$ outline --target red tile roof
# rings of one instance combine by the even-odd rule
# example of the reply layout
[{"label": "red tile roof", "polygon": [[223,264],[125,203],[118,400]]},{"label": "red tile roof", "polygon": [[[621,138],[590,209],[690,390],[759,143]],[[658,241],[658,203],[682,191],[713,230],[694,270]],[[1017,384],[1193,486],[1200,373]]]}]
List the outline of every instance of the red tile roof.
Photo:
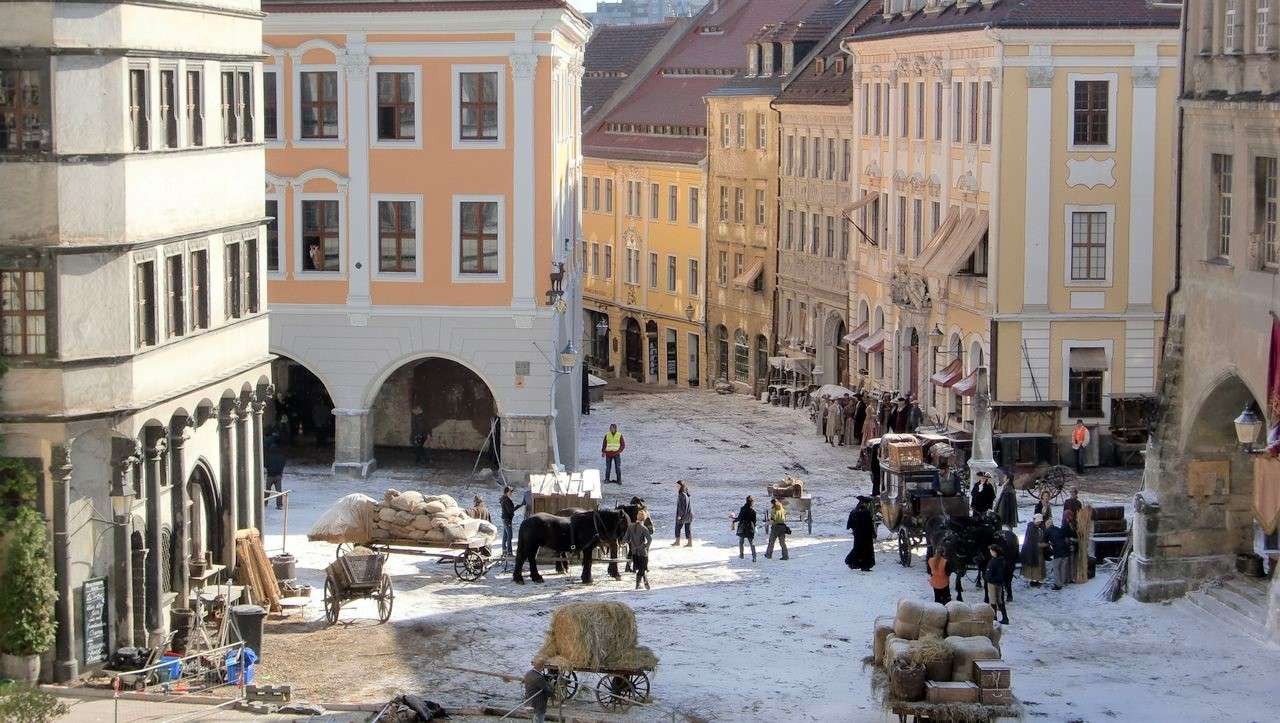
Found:
[{"label": "red tile roof", "polygon": [[266,13],[311,13],[446,12],[557,9],[566,9],[585,22],[585,18],[566,0],[262,0],[261,10]]},{"label": "red tile roof", "polygon": [[[862,25],[882,12],[881,0],[858,0],[847,7],[843,25],[828,37],[828,41],[820,51],[811,55],[802,69],[787,81],[776,101],[780,104],[845,105],[852,101],[852,59],[845,57],[845,66],[842,72],[838,71],[834,59],[843,55],[840,45],[843,39],[854,33]],[[826,58],[822,72],[818,71],[817,58]]]},{"label": "red tile roof", "polygon": [[669,21],[659,24],[623,26],[619,25],[608,25],[597,27],[585,48],[584,65],[587,71],[582,81],[581,96],[581,106],[585,117],[602,108],[651,53],[672,30],[674,22]]},{"label": "red tile roof", "polygon": [[886,21],[879,14],[853,33],[856,40],[897,35],[977,29],[988,27],[1055,28],[1153,27],[1178,27],[1181,9],[1168,5],[1156,6],[1149,0],[1000,0],[989,8],[977,2],[962,8],[950,4],[937,14],[918,12],[907,18],[896,16]]}]

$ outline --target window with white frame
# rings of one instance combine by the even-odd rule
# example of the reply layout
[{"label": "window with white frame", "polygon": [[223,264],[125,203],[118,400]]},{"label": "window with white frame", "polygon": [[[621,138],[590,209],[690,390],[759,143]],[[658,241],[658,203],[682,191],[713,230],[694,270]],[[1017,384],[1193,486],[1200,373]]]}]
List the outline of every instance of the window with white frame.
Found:
[{"label": "window with white frame", "polygon": [[1071,216],[1071,272],[1070,277],[1072,281],[1105,281],[1107,277],[1108,231],[1108,214],[1104,211],[1072,211]]},{"label": "window with white frame", "polygon": [[178,104],[177,69],[173,67],[161,67],[159,77],[159,110],[162,147],[167,148],[178,148]]},{"label": "window with white frame", "polygon": [[341,236],[340,231],[340,208],[339,201],[335,199],[302,199],[299,206],[300,210],[300,271],[308,273],[336,273],[340,271]]},{"label": "window with white frame", "polygon": [[836,140],[828,137],[826,151],[826,165],[825,180],[833,180],[835,177],[835,170],[837,162],[836,149]]},{"label": "window with white frame", "polygon": [[669,223],[676,223],[678,219],[678,199],[679,193],[678,186],[674,185],[668,185],[668,210],[667,219]]},{"label": "window with white frame", "polygon": [[760,226],[764,226],[766,221],[766,212],[765,191],[762,189],[755,189],[755,225]]},{"label": "window with white frame", "polygon": [[850,223],[846,217],[840,216],[837,221],[840,227],[840,259],[843,261],[848,259],[850,244]]},{"label": "window with white frame", "polygon": [[263,95],[264,103],[263,114],[264,128],[263,135],[265,141],[280,141],[279,126],[279,118],[280,78],[278,69],[263,69]]},{"label": "window with white frame", "polygon": [[2,269],[0,273],[0,334],[3,339],[2,354],[12,357],[32,357],[47,354],[47,311],[45,293],[45,273],[39,270],[19,269]]},{"label": "window with white frame", "polygon": [[614,184],[613,179],[606,179],[605,182],[604,209],[606,213],[612,213],[614,208]]},{"label": "window with white frame", "polygon": [[785,149],[782,158],[783,170],[782,174],[788,176],[792,175],[795,150],[795,137],[789,134],[786,138]]},{"label": "window with white frame", "polygon": [[991,81],[985,81],[983,84],[983,120],[982,143],[986,145],[990,145],[992,141],[993,109],[993,85]]},{"label": "window with white frame", "polygon": [[722,250],[718,252],[717,275],[717,283],[721,286],[727,285],[728,271],[728,252]]},{"label": "window with white frame", "polygon": [[264,217],[266,217],[267,271],[272,274],[281,272],[280,233],[280,203],[278,197],[265,199]]},{"label": "window with white frame", "polygon": [[1109,124],[1110,104],[1110,85],[1107,80],[1074,80],[1073,87],[1073,117],[1072,130],[1073,146],[1107,146],[1110,142]]},{"label": "window with white frame", "polygon": [[904,138],[910,137],[910,83],[904,82],[900,84],[899,90],[901,111],[899,130],[899,135]]},{"label": "window with white frame", "polygon": [[1227,258],[1230,254],[1232,227],[1231,221],[1233,194],[1233,157],[1229,154],[1216,154],[1211,154],[1211,212],[1209,217],[1210,249],[1211,257]]},{"label": "window with white frame", "polygon": [[418,267],[419,226],[418,221],[418,201],[411,199],[388,199],[377,199],[378,272],[382,273],[395,274],[416,274]]},{"label": "window with white frame", "polygon": [[933,115],[934,123],[934,129],[933,136],[935,140],[940,141],[943,139],[943,102],[944,98],[943,85],[942,81],[935,81],[934,86],[934,111]]},{"label": "window with white frame", "polygon": [[221,114],[223,125],[223,144],[251,143],[254,139],[253,120],[253,105],[252,72],[247,69],[236,68],[228,69],[224,68],[221,75]]},{"label": "window with white frame", "polygon": [[1278,195],[1278,162],[1276,157],[1258,156],[1255,160],[1255,232],[1258,236],[1262,263],[1267,267],[1273,268],[1280,265],[1280,251],[1277,225]]},{"label": "window with white frame", "polygon": [[811,213],[811,224],[810,228],[811,234],[811,239],[809,251],[816,256],[819,252],[821,236],[821,215],[818,213]]},{"label": "window with white frame", "polygon": [[186,136],[189,146],[202,146],[204,142],[204,100],[203,71],[199,69],[194,69],[188,64],[186,75],[185,110]]},{"label": "window with white frame", "polygon": [[156,315],[156,285],[154,261],[149,260],[135,264],[135,342],[138,347],[154,346],[157,342]]},{"label": "window with white frame", "polygon": [[700,292],[700,286],[699,263],[697,259],[689,259],[688,264],[688,282],[687,291],[688,295],[696,297]]},{"label": "window with white frame", "polygon": [[340,127],[338,71],[334,70],[304,70],[298,73],[300,90],[299,95],[299,135],[302,140],[335,140],[339,138]]},{"label": "window with white frame", "polygon": [[146,66],[139,65],[129,67],[129,112],[132,148],[137,151],[150,149],[150,125],[148,95],[149,81],[149,72]]},{"label": "window with white frame", "polygon": [[745,206],[744,189],[740,187],[735,187],[734,192],[734,222],[742,225],[745,221]]},{"label": "window with white frame", "polygon": [[728,187],[724,185],[720,185],[719,221],[727,223],[729,215],[729,204]]},{"label": "window with white frame", "polygon": [[783,234],[784,249],[789,250],[792,248],[795,231],[795,211],[789,208],[786,212],[786,223],[783,230]]},{"label": "window with white frame", "polygon": [[1255,23],[1254,27],[1255,35],[1254,42],[1255,52],[1260,53],[1268,52],[1272,49],[1271,26],[1272,0],[1255,0]]},{"label": "window with white frame", "polygon": [[822,165],[822,139],[816,136],[813,140],[813,153],[812,178],[816,179],[820,177],[820,169]]},{"label": "window with white frame", "polygon": [[1223,28],[1223,48],[1225,52],[1232,53],[1240,50],[1239,43],[1239,0],[1223,0],[1224,23]]},{"label": "window with white frame", "polygon": [[767,148],[767,124],[765,114],[761,113],[756,113],[756,149],[763,150]]},{"label": "window with white frame", "polygon": [[658,289],[658,254],[651,251],[648,255],[648,286],[653,289]]},{"label": "window with white frame", "polygon": [[594,242],[590,244],[590,272],[592,276],[600,277],[600,248],[599,243]]},{"label": "window with white frame", "polygon": [[689,215],[689,223],[695,225],[700,224],[700,189],[697,187],[689,187],[689,201],[688,205]]},{"label": "window with white frame", "polygon": [[189,255],[189,285],[191,304],[191,329],[208,329],[210,325],[209,308],[209,273],[208,252],[206,248],[192,250]]},{"label": "window with white frame", "polygon": [[502,141],[502,116],[501,109],[503,89],[499,70],[464,67],[455,69],[455,80],[457,103],[456,116],[457,128],[454,139],[464,144],[496,144]]},{"label": "window with white frame", "polygon": [[375,118],[376,140],[380,142],[407,142],[416,141],[418,136],[418,121],[416,109],[417,99],[417,75],[413,70],[378,70],[374,75],[376,92],[375,99]]},{"label": "window with white frame", "polygon": [[913,206],[912,217],[913,256],[917,257],[922,253],[923,239],[923,200],[918,198],[912,201]]},{"label": "window with white frame", "polygon": [[634,285],[639,285],[639,261],[640,253],[638,249],[629,246],[626,250],[626,258],[625,279],[626,283]]},{"label": "window with white frame", "polygon": [[730,113],[722,113],[721,118],[720,139],[722,148],[730,148],[730,135],[731,131],[730,126]]},{"label": "window with white frame", "polygon": [[953,143],[959,143],[962,141],[963,115],[963,84],[959,82],[954,82],[952,90],[953,121],[952,138]]},{"label": "window with white frame", "polygon": [[925,101],[925,85],[923,81],[917,81],[916,86],[915,132],[915,138],[920,139],[925,139],[926,112]]},{"label": "window with white frame", "polygon": [[224,273],[224,318],[228,320],[241,318],[244,314],[244,270],[241,243],[227,243],[224,247],[223,269]]},{"label": "window with white frame", "polygon": [[654,220],[658,220],[660,212],[659,206],[660,192],[660,185],[652,182],[649,186],[649,211],[650,219]]},{"label": "window with white frame", "polygon": [[455,267],[457,277],[485,277],[496,278],[500,276],[502,225],[501,210],[498,200],[480,199],[461,199],[456,202],[457,225],[457,263]]},{"label": "window with white frame", "polygon": [[604,262],[603,275],[605,279],[612,279],[613,259],[613,248],[612,244],[606,244],[604,248]]},{"label": "window with white frame", "polygon": [[739,149],[746,149],[746,135],[747,137],[745,114],[741,113],[736,114],[737,130],[737,145]]},{"label": "window with white frame", "polygon": [[851,151],[851,143],[849,139],[842,139],[842,157],[841,176],[840,180],[847,183],[850,179],[852,158]]},{"label": "window with white frame", "polygon": [[827,258],[832,258],[835,254],[835,218],[832,216],[825,216],[826,241],[825,248],[825,254]]},{"label": "window with white frame", "polygon": [[677,269],[677,258],[673,255],[667,255],[667,291],[674,294],[676,290],[678,270]]},{"label": "window with white frame", "polygon": [[969,130],[968,139],[969,143],[977,143],[979,139],[979,83],[973,80],[969,85]]},{"label": "window with white frame", "polygon": [[591,206],[593,211],[598,212],[601,210],[601,185],[599,176],[591,179]]}]

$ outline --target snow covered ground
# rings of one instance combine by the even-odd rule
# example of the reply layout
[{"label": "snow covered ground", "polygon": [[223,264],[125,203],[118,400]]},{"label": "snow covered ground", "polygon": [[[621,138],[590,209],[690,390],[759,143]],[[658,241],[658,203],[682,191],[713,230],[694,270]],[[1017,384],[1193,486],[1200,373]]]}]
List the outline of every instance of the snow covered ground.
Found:
[{"label": "snow covered ground", "polygon": [[[645,496],[658,526],[651,558],[652,591],[633,591],[631,580],[614,581],[601,573],[590,587],[544,569],[547,584],[518,586],[499,568],[477,583],[460,583],[446,565],[407,556],[393,556],[389,566],[397,596],[391,624],[375,625],[372,602],[358,602],[343,610],[343,625],[325,628],[318,599],[299,618],[270,624],[262,676],[267,681],[288,681],[314,701],[385,700],[397,691],[420,692],[446,705],[515,704],[521,697],[517,684],[440,667],[444,665],[521,674],[541,642],[551,609],[571,599],[625,600],[636,609],[642,642],[654,648],[662,660],[653,680],[654,708],[632,712],[633,720],[669,718],[672,710],[694,720],[887,721],[872,698],[861,659],[869,653],[873,618],[891,613],[900,597],[932,598],[919,554],[910,569],[897,565],[895,543],[882,528],[877,567],[871,573],[851,572],[841,562],[851,543],[843,527],[854,497],[870,488],[865,474],[851,470],[853,450],[825,446],[801,412],[763,405],[742,396],[674,391],[612,395],[582,420],[583,465],[601,465],[596,450],[607,424],[617,421],[626,438],[623,486],[608,486],[606,504]],[[1115,605],[1097,600],[1107,571],[1093,581],[1056,592],[1017,581],[1002,650],[1014,669],[1014,689],[1030,717],[1052,721],[1149,720],[1274,720],[1280,651],[1189,613],[1184,605],[1142,605],[1127,598]],[[451,493],[465,504],[479,491],[496,511],[498,492],[493,481],[451,482],[385,471],[364,482],[335,480],[322,468],[301,466],[288,472],[285,486],[294,490],[287,543],[304,581],[322,588],[324,566],[333,559],[333,545],[306,542],[305,532],[315,518],[339,496],[356,490],[378,497],[389,486]],[[728,519],[749,493],[763,506],[765,485],[789,473],[804,478],[814,498],[815,525],[811,536],[795,525],[790,561],[739,559]],[[690,482],[695,512],[693,548],[671,546],[676,479]],[[1087,476],[1081,491],[1086,502],[1126,502],[1130,495],[1109,484],[1104,494],[1090,494]],[[268,515],[268,547],[279,547],[280,513]]]}]

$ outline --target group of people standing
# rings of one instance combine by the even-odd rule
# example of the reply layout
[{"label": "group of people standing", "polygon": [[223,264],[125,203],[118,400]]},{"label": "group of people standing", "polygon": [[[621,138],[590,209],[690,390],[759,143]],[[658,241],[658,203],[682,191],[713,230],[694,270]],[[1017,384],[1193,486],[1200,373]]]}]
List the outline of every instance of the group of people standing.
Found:
[{"label": "group of people standing", "polygon": [[923,422],[925,415],[912,395],[896,395],[886,391],[878,395],[865,391],[857,391],[853,395],[839,398],[814,398],[811,404],[811,417],[815,424],[817,433],[831,446],[858,446],[869,440],[877,438],[886,432],[901,433],[914,432]]},{"label": "group of people standing", "polygon": [[1020,554],[1022,565],[1022,575],[1034,587],[1040,586],[1047,580],[1053,590],[1060,590],[1064,586],[1073,582],[1082,582],[1075,579],[1076,557],[1083,552],[1080,547],[1077,525],[1078,513],[1083,506],[1078,497],[1078,488],[1072,488],[1068,499],[1064,501],[1060,523],[1054,519],[1052,504],[1047,492],[1038,500],[1032,519],[1027,525]]}]

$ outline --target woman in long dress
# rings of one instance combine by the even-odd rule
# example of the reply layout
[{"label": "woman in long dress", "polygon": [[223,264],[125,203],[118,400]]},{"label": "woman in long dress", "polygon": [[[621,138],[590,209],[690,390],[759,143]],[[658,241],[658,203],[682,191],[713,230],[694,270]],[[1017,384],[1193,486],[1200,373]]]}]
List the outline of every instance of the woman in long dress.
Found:
[{"label": "woman in long dress", "polygon": [[829,404],[826,411],[826,425],[825,432],[826,440],[830,445],[835,446],[840,437],[842,424],[840,408],[838,403],[833,400]]},{"label": "woman in long dress", "polygon": [[1045,578],[1045,571],[1042,541],[1042,531],[1043,517],[1037,514],[1027,526],[1020,556],[1022,564],[1021,575],[1034,587],[1039,587]]},{"label": "woman in long dress", "polygon": [[852,531],[854,542],[852,549],[845,558],[846,565],[851,569],[857,569],[863,571],[869,571],[873,568],[875,563],[874,546],[876,537],[875,530],[875,523],[870,506],[870,498],[863,496],[858,496],[858,503],[851,512],[846,525],[847,529]]}]

